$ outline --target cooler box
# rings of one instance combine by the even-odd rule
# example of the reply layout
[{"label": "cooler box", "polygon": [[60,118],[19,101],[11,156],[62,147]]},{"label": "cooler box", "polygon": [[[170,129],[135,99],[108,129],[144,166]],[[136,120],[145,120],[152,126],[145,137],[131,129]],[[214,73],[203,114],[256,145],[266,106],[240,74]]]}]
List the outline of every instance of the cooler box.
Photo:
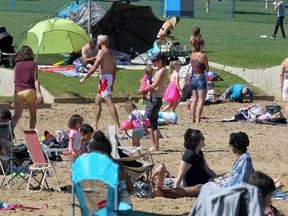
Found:
[{"label": "cooler box", "polygon": [[167,17],[175,16],[182,17],[190,17],[194,18],[194,0],[165,0],[164,12],[164,16]]}]

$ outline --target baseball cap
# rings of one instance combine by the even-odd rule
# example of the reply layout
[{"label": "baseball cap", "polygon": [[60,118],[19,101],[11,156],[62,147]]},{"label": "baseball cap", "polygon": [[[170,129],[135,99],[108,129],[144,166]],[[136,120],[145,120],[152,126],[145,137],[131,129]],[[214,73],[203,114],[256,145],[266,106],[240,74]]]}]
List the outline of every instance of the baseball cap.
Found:
[{"label": "baseball cap", "polygon": [[166,58],[165,53],[161,52],[157,52],[153,54],[150,59],[152,60],[150,61],[157,60],[164,60]]}]

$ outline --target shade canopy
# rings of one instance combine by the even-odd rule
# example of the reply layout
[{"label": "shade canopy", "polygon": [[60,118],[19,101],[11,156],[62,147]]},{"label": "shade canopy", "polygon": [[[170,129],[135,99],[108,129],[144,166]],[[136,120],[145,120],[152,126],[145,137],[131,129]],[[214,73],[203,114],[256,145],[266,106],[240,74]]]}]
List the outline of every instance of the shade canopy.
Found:
[{"label": "shade canopy", "polygon": [[48,19],[38,23],[28,31],[21,45],[21,46],[26,45],[30,46],[35,54],[47,54],[68,53],[77,52],[82,49],[82,47],[91,39],[88,35],[85,30],[72,21],[67,20],[63,19]]},{"label": "shade canopy", "polygon": [[161,27],[163,22],[155,16],[150,6],[139,6],[122,3],[118,1],[115,1],[110,8],[102,18],[101,20],[91,27],[93,36],[95,39],[99,35],[104,34],[108,36],[110,40],[109,43],[110,48],[131,55],[131,59],[142,53],[152,48],[158,32]]}]

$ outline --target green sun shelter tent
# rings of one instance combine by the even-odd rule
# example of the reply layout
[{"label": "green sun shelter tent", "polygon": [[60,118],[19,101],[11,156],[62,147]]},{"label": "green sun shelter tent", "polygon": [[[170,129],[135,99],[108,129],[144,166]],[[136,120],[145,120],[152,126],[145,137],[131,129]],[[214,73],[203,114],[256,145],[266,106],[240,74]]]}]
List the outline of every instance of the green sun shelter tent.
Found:
[{"label": "green sun shelter tent", "polygon": [[23,41],[20,46],[17,46],[17,49],[20,49],[23,45],[27,45],[31,47],[34,53],[38,56],[38,54],[49,54],[70,53],[79,51],[90,39],[90,38],[86,31],[81,27],[72,21],[58,18],[59,19],[49,19],[42,21],[38,23],[28,31]]}]

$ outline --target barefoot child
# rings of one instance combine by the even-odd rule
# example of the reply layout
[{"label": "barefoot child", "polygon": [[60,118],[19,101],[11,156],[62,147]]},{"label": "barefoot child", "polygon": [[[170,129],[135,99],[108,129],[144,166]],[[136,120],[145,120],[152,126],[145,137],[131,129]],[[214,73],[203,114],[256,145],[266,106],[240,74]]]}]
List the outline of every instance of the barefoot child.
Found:
[{"label": "barefoot child", "polygon": [[138,111],[136,105],[132,102],[128,101],[127,103],[126,101],[125,108],[126,110],[129,115],[129,120],[136,121],[138,121],[139,127],[133,129],[132,140],[132,145],[138,147],[140,146],[140,140],[144,135],[143,118],[142,114]]},{"label": "barefoot child", "polygon": [[163,96],[164,101],[168,101],[168,103],[169,105],[164,108],[163,111],[164,112],[169,109],[171,109],[172,112],[175,112],[176,108],[178,104],[179,99],[181,95],[181,89],[179,83],[179,73],[181,66],[181,64],[179,60],[175,60],[170,62],[170,82],[165,93],[164,98]]},{"label": "barefoot child", "polygon": [[71,129],[69,133],[69,154],[73,156],[79,156],[81,153],[81,137],[80,128],[82,127],[84,119],[80,115],[76,115],[76,114],[70,117],[68,121],[68,127]]},{"label": "barefoot child", "polygon": [[[141,82],[140,85],[140,89],[143,89],[151,85],[152,83],[153,72],[153,68],[150,66],[146,66],[144,70],[144,75],[140,82]],[[147,93],[142,95],[142,101],[145,97],[146,98],[150,100],[151,96],[151,92],[147,92]]]}]

